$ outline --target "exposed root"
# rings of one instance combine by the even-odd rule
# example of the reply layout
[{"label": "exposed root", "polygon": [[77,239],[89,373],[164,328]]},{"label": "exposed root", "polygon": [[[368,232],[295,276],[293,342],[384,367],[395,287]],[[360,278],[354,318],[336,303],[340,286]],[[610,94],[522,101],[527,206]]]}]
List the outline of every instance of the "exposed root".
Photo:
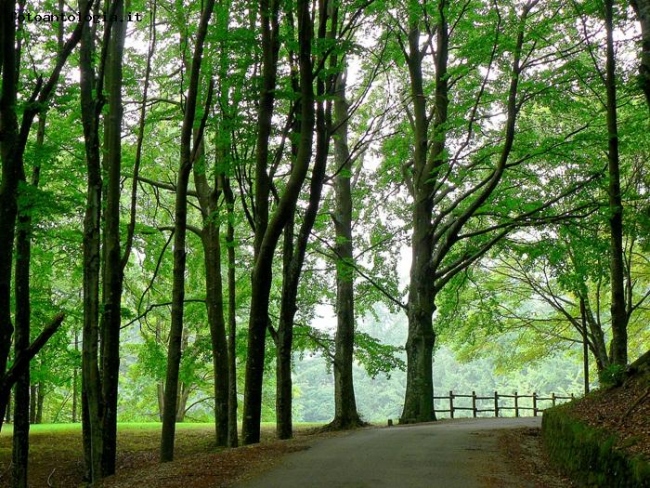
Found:
[{"label": "exposed root", "polygon": [[54,484],[52,482],[52,478],[55,472],[56,472],[56,468],[54,468],[48,477],[47,482],[48,487],[53,488],[54,486]]},{"label": "exposed root", "polygon": [[624,422],[629,416],[635,408],[639,406],[650,394],[650,386],[645,392],[634,401],[634,402],[619,419],[619,425],[624,423]]},{"label": "exposed root", "polygon": [[348,419],[344,420],[336,417],[333,421],[319,429],[319,432],[329,432],[345,430],[352,430],[369,426],[370,424],[362,420],[358,417],[352,419]]}]

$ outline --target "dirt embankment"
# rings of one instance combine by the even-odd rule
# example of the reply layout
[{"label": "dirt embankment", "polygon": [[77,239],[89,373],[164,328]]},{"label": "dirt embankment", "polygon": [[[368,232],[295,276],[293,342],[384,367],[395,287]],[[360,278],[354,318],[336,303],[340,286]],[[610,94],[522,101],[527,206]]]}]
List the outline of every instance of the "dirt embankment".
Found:
[{"label": "dirt embankment", "polygon": [[650,487],[650,351],[633,364],[621,377],[618,385],[596,391],[581,400],[554,409],[545,414],[543,434],[552,459],[577,478],[591,486],[626,487]]}]

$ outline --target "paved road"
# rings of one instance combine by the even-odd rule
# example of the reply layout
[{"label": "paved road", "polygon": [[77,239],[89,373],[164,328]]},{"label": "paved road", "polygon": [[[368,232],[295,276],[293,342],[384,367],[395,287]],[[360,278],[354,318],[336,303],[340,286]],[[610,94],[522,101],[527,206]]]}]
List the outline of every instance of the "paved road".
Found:
[{"label": "paved road", "polygon": [[352,488],[371,487],[414,488],[418,487],[467,488],[514,486],[527,486],[513,479],[498,454],[496,429],[502,429],[540,426],[542,418],[520,418],[516,419],[480,419],[462,420],[386,428],[363,429],[344,436],[320,440],[308,450],[288,455],[282,464],[239,486],[241,488],[292,488]]}]

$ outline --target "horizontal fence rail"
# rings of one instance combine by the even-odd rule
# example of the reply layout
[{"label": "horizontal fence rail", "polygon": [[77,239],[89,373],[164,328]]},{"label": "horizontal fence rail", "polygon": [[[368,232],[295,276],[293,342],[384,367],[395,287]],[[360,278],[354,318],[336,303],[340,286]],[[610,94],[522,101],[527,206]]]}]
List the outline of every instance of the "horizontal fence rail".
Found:
[{"label": "horizontal fence rail", "polygon": [[[514,417],[527,416],[537,416],[546,409],[574,399],[574,395],[568,396],[560,396],[553,393],[548,396],[540,396],[536,393],[525,395],[514,392],[514,394],[499,394],[496,390],[492,396],[478,396],[474,391],[470,394],[458,394],[450,390],[447,396],[434,396],[434,408],[436,417],[440,418],[439,414],[448,413],[451,419],[458,418],[457,412],[470,412],[474,418],[484,413],[489,413],[495,417],[508,416],[503,414],[514,411]],[[449,408],[443,410],[442,405],[447,401]],[[460,415],[466,417],[469,415]]]}]

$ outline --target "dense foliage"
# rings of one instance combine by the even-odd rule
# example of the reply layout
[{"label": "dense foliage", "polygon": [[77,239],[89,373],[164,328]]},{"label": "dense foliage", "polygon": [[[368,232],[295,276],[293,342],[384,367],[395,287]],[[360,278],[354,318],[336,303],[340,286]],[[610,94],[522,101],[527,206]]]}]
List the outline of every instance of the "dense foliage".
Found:
[{"label": "dense foliage", "polygon": [[[260,422],[276,419],[279,438],[291,437],[293,420],[332,420],[331,428],[348,428],[369,419],[399,418],[403,423],[434,420],[434,389],[571,390],[581,382],[589,389],[589,363],[606,379],[649,348],[650,240],[648,105],[650,2],[570,1],[549,0],[510,1],[332,0],[209,0],[197,3],[160,0],[80,0],[77,6],[55,1],[2,0],[0,14],[0,156],[0,417],[15,421],[13,484],[25,487],[29,421],[83,421],[86,476],[91,483],[114,472],[116,420],[162,420],[161,460],[173,460],[175,422],[214,418],[216,444],[234,447],[240,442],[237,420],[243,420],[241,442],[259,442]],[[448,347],[462,360],[481,359],[479,369],[453,365]],[[499,381],[486,369],[517,374],[516,379]],[[549,356],[556,362],[534,373],[534,366]],[[559,358],[567,358],[574,368],[558,368]]]}]

